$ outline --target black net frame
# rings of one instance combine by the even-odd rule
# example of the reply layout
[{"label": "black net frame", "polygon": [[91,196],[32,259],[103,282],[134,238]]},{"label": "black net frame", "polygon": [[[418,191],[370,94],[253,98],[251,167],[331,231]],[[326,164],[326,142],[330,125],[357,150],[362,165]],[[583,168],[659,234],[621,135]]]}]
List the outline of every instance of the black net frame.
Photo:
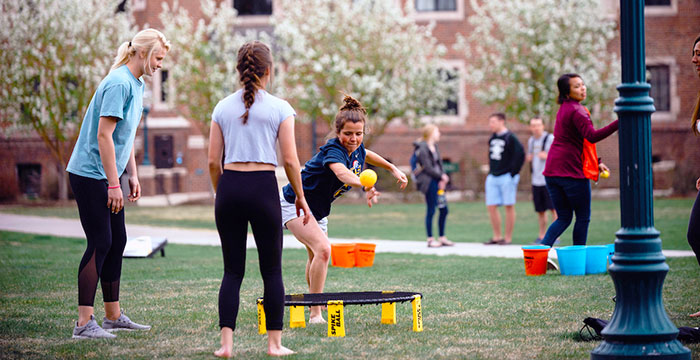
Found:
[{"label": "black net frame", "polygon": [[[326,293],[304,294],[295,294],[285,295],[285,306],[310,306],[325,305],[330,301],[342,301],[344,305],[355,305],[376,304],[412,301],[416,295],[422,297],[422,293],[412,292],[372,291],[367,292],[344,292]],[[262,301],[262,297],[257,300]]]}]

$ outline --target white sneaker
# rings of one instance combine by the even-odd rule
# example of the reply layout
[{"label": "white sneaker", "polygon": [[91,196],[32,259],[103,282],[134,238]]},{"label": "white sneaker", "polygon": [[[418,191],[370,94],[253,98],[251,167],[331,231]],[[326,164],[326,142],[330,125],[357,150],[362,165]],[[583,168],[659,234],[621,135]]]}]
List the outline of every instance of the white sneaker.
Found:
[{"label": "white sneaker", "polygon": [[547,270],[554,270],[559,271],[559,268],[557,264],[550,258],[548,258],[547,261]]},{"label": "white sneaker", "polygon": [[109,339],[116,338],[116,335],[111,334],[98,325],[94,318],[94,315],[91,315],[90,320],[86,324],[82,326],[78,326],[77,321],[74,328],[72,338],[75,339],[98,339],[102,338]]},{"label": "white sneaker", "polygon": [[128,331],[139,330],[150,330],[152,326],[138,324],[130,320],[124,313],[122,308],[119,319],[114,320],[110,320],[105,317],[103,319],[102,327],[107,331],[111,332],[116,331],[124,330]]}]

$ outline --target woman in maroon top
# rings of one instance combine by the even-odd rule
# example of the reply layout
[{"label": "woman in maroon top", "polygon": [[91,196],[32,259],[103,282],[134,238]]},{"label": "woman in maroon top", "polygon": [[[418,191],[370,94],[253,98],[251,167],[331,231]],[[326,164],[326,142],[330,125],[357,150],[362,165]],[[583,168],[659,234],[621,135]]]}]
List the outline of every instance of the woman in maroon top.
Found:
[{"label": "woman in maroon top", "polygon": [[[594,128],[587,109],[579,103],[586,99],[586,87],[581,77],[576,74],[564,74],[558,79],[557,83],[559,94],[557,101],[560,105],[556,118],[554,133],[554,139],[547,158],[544,172],[547,188],[557,213],[559,217],[549,227],[541,244],[551,246],[555,241],[569,226],[575,212],[576,218],[573,233],[573,245],[586,245],[588,227],[590,220],[591,189],[589,180],[584,176],[582,159],[584,138],[593,144],[602,140],[618,130],[618,120],[598,130]],[[601,171],[610,171],[602,162],[599,166]]]}]

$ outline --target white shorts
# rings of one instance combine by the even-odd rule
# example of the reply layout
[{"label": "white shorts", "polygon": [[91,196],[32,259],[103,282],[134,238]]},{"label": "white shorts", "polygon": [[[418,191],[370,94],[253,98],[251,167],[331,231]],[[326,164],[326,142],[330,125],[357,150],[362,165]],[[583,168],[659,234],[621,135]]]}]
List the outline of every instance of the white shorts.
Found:
[{"label": "white shorts", "polygon": [[[286,223],[298,217],[296,213],[296,207],[294,203],[289,203],[284,197],[282,193],[280,195],[280,201],[282,216],[282,223],[285,229],[288,229]],[[318,225],[324,233],[327,233],[327,229],[328,221],[327,217],[317,220]]]}]

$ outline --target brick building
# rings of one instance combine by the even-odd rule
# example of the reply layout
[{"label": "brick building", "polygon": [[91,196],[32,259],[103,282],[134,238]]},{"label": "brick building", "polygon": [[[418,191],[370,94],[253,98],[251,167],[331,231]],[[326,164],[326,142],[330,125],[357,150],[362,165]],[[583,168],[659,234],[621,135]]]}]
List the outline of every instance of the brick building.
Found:
[{"label": "brick building", "polygon": [[[700,32],[700,0],[646,0],[646,52],[649,78],[657,112],[652,115],[652,136],[655,182],[655,189],[675,189],[682,192],[692,189],[700,167],[700,160],[689,155],[698,145],[689,128],[689,118],[700,83],[690,63],[692,39]],[[139,172],[144,194],[143,202],[164,200],[176,202],[211,196],[206,158],[205,140],[191,123],[174,110],[168,93],[171,86],[167,78],[167,67],[177,65],[166,62],[164,69],[153,77],[153,105],[136,138],[137,163],[144,164],[144,123],[147,127],[150,165],[141,165]],[[456,189],[481,192],[485,178],[484,167],[487,162],[487,142],[490,135],[485,117],[499,108],[485,106],[473,98],[467,84],[460,80],[458,100],[450,105],[456,114],[440,116],[442,137],[440,145],[442,154],[458,171],[452,174],[452,186]],[[55,196],[57,170],[42,142],[29,136],[0,140],[0,199],[13,199],[25,195],[49,198]],[[471,28],[467,19],[472,13],[468,0],[385,0],[390,1],[409,1],[416,10],[415,21],[420,23],[435,22],[434,36],[449,49],[445,66],[463,70],[467,59],[452,49],[457,33],[467,34]],[[384,135],[372,145],[372,149],[401,166],[407,166],[412,149],[411,143],[420,135],[418,130],[401,125],[388,127]],[[280,0],[226,0],[237,8],[243,26],[271,31],[270,17]],[[157,27],[162,0],[127,0],[126,9],[132,12],[138,24],[150,24]],[[618,188],[618,137],[614,135],[598,144],[598,152],[612,170],[611,178],[600,183],[600,187]],[[311,125],[298,121],[296,131],[300,160],[305,162],[312,154]],[[619,19],[619,1],[603,0],[599,11]],[[526,142],[529,132],[525,126],[509,121],[508,126],[515,131],[522,142]],[[193,16],[200,16],[199,1],[179,0]],[[317,124],[317,137],[322,140],[328,132],[326,124]],[[529,172],[524,170],[520,187],[528,188]],[[619,50],[619,39],[614,39],[610,48]]]}]

